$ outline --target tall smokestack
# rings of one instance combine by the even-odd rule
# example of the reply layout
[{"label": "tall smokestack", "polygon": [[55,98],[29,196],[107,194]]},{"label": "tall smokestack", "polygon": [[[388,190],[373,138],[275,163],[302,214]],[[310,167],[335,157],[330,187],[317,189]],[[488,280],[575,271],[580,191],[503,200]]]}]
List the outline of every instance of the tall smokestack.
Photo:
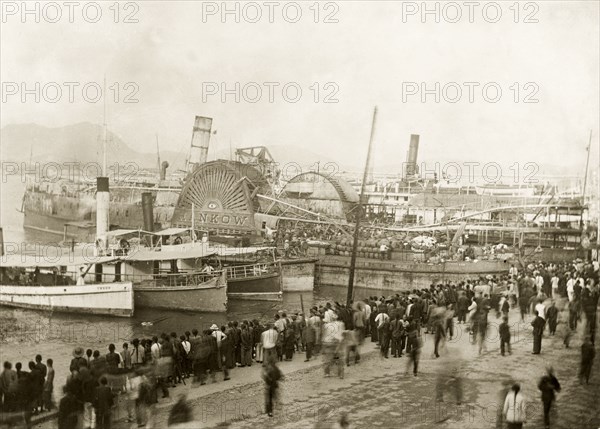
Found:
[{"label": "tall smokestack", "polygon": [[109,182],[109,177],[97,177],[96,209],[96,239],[99,247],[103,249],[107,249],[107,234],[109,230],[109,207],[110,203]]},{"label": "tall smokestack", "polygon": [[0,226],[0,257],[4,256],[4,248],[3,231],[1,227]]},{"label": "tall smokestack", "polygon": [[196,115],[191,144],[190,153],[187,166],[187,172],[191,171],[198,165],[205,164],[207,160],[212,124],[212,118],[197,116]]},{"label": "tall smokestack", "polygon": [[406,173],[405,177],[412,177],[418,174],[418,169],[417,162],[419,143],[419,135],[411,134],[407,163],[406,168]]},{"label": "tall smokestack", "polygon": [[166,180],[166,171],[169,166],[169,165],[168,161],[163,161],[160,167],[160,180],[162,181]]},{"label": "tall smokestack", "polygon": [[153,197],[152,193],[148,192],[141,193],[142,201],[142,206],[143,218],[144,230],[148,232],[153,232],[154,230],[153,202]]}]

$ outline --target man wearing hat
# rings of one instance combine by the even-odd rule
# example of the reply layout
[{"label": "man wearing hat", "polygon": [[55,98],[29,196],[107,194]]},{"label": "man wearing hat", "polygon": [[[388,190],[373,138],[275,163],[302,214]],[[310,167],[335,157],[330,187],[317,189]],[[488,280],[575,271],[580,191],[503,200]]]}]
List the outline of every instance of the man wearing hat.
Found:
[{"label": "man wearing hat", "polygon": [[85,352],[83,348],[78,346],[73,351],[73,358],[71,361],[70,366],[69,368],[71,372],[75,370],[75,371],[79,371],[79,368],[83,366],[83,367],[87,367],[88,365],[87,360],[83,357]]},{"label": "man wearing hat", "polygon": [[217,324],[212,324],[210,328],[212,332],[212,336],[216,339],[217,345],[217,363],[219,371],[222,367],[222,356],[221,349],[222,341],[226,338],[228,338],[226,336],[220,329]]}]

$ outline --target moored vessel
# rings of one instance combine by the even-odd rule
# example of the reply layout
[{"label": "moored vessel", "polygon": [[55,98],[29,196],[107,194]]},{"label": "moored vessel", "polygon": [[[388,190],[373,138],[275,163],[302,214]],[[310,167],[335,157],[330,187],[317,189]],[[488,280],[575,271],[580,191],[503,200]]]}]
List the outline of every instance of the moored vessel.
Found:
[{"label": "moored vessel", "polygon": [[83,279],[94,264],[96,266],[111,263],[113,258],[96,258],[92,260],[87,258],[64,257],[45,262],[39,258],[22,255],[2,256],[0,263],[0,305],[23,308],[74,313],[83,313],[124,317],[131,317],[134,313],[133,283],[114,278],[108,281],[97,278],[87,282]]}]

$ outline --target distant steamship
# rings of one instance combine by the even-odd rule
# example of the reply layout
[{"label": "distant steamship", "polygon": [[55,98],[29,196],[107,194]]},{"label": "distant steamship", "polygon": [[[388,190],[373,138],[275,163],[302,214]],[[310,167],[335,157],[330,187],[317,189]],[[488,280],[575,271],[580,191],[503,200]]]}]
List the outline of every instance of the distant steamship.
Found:
[{"label": "distant steamship", "polygon": [[[23,198],[21,211],[24,215],[24,228],[43,232],[59,236],[64,240],[74,240],[80,242],[93,242],[95,238],[96,212],[95,196],[96,192],[96,182],[77,181],[65,179],[57,181],[50,178],[35,180],[28,178]],[[130,178],[115,181],[111,186],[109,213],[111,229],[134,229],[145,228],[150,230],[166,228],[170,225],[183,184],[185,173],[179,172],[167,175],[168,162],[159,160],[159,175],[142,173]],[[206,158],[212,123],[212,118],[197,117],[192,138],[192,148],[187,168],[190,172],[196,165],[206,162]],[[144,224],[142,209],[142,193],[152,193],[154,205],[152,227]]]}]

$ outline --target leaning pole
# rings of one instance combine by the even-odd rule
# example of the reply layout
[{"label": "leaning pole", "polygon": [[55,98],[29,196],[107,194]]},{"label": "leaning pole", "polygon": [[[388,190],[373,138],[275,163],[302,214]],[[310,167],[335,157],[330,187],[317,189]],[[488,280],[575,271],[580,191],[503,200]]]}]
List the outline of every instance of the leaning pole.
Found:
[{"label": "leaning pole", "polygon": [[361,185],[357,212],[356,213],[355,228],[354,233],[351,259],[346,302],[347,306],[350,306],[353,300],[354,290],[354,278],[360,227],[363,209],[363,202],[366,182],[368,178],[370,163],[371,165],[371,151],[374,138],[377,113],[377,108],[375,105],[373,116],[370,137],[369,141],[366,161]]}]

